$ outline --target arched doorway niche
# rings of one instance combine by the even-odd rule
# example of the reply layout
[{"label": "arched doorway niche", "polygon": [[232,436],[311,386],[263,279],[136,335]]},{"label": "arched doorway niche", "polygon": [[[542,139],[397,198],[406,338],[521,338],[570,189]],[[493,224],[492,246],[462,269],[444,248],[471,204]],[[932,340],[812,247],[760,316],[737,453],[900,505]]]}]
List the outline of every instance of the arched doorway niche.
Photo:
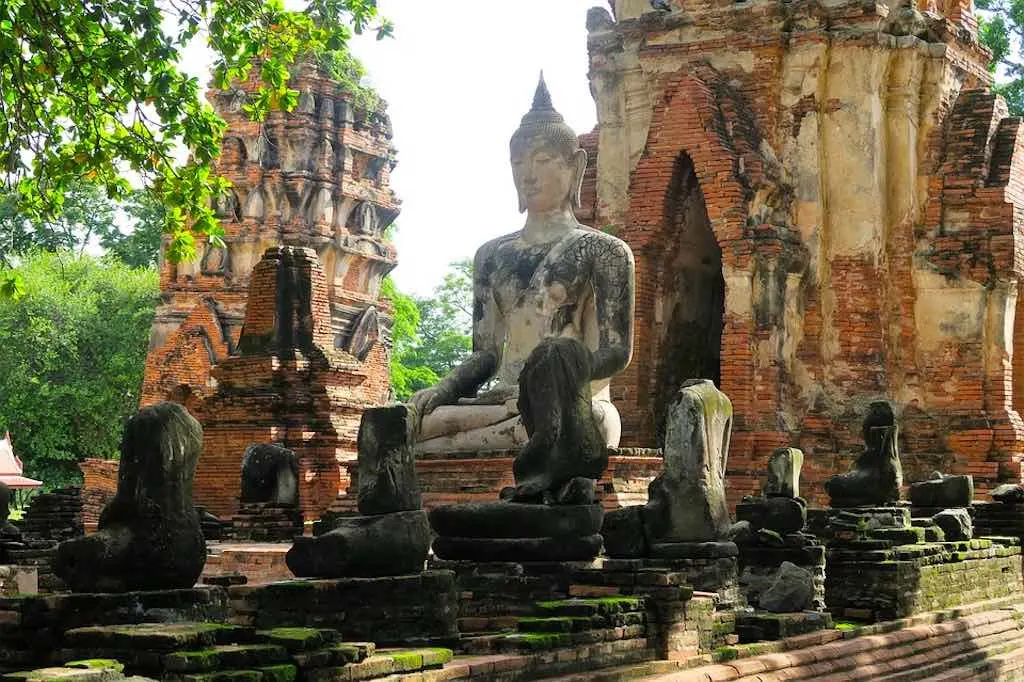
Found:
[{"label": "arched doorway niche", "polygon": [[725,299],[725,284],[722,267],[722,252],[712,229],[703,192],[691,158],[685,151],[677,158],[666,198],[664,233],[666,238],[658,274],[654,316],[657,353],[653,407],[658,442],[662,442],[665,412],[673,396],[686,379],[710,379],[721,386],[721,355]]}]

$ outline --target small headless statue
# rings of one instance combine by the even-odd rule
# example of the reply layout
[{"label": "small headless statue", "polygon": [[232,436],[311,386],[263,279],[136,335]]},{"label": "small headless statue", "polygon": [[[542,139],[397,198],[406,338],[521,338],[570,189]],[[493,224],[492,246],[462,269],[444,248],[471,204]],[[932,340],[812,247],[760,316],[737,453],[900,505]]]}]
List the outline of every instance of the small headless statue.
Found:
[{"label": "small headless statue", "polygon": [[531,108],[510,141],[511,164],[521,210],[527,215],[523,229],[483,244],[474,257],[473,353],[435,386],[416,393],[409,402],[420,418],[415,447],[416,454],[519,449],[515,467],[517,501],[541,501],[575,478],[597,478],[607,462],[606,446],[617,446],[621,430],[618,412],[610,402],[609,380],[625,368],[631,358],[635,268],[629,247],[619,239],[578,223],[572,209],[578,205],[587,156],[573,131],[553,107],[542,77]]}]

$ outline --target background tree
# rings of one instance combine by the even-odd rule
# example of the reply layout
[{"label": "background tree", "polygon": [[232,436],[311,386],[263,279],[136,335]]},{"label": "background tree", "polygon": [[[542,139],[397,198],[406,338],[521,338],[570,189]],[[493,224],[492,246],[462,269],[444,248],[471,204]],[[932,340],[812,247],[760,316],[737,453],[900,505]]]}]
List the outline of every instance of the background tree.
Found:
[{"label": "background tree", "polygon": [[406,400],[416,391],[434,384],[467,356],[471,350],[472,314],[472,263],[468,259],[451,264],[441,284],[437,286],[431,297],[415,298],[398,292],[390,278],[385,281],[384,295],[392,300],[395,321],[392,332],[391,375],[392,389],[399,400]]},{"label": "background tree", "polygon": [[1024,40],[1024,0],[976,0],[976,8],[982,11],[979,21],[979,40],[992,51],[993,57],[989,69],[997,76],[995,90],[1006,98],[1011,116],[1024,116],[1024,61],[1021,56],[1020,46]]},{"label": "background tree", "polygon": [[123,202],[112,201],[97,185],[79,182],[70,186],[66,191],[61,212],[53,216],[27,215],[20,211],[16,197],[12,192],[0,197],[0,264],[12,266],[16,257],[36,250],[67,251],[81,255],[89,249],[102,250],[132,267],[153,267],[157,262],[162,236],[165,210],[157,197],[144,190],[133,190]]},{"label": "background tree", "polygon": [[[66,189],[80,180],[96,183],[112,199],[124,200],[132,190],[125,173],[130,171],[160,193],[166,229],[172,235],[166,254],[173,261],[194,257],[196,232],[218,243],[222,234],[212,209],[214,198],[230,184],[212,173],[211,164],[218,153],[225,124],[201,97],[202,83],[177,69],[184,49],[201,34],[215,55],[213,78],[216,87],[228,88],[232,82],[245,82],[255,65],[258,88],[244,109],[253,120],[262,120],[272,108],[293,109],[299,93],[288,86],[289,68],[301,58],[317,59],[341,79],[358,76],[357,65],[344,48],[349,37],[377,21],[376,0],[308,0],[303,10],[287,10],[282,0],[147,0],[96,2],[77,0],[20,0],[0,3],[0,188],[17,192],[18,214],[49,218],[62,212]],[[20,286],[15,272],[6,271],[0,282],[0,294],[16,295]],[[390,23],[376,23],[379,38],[391,33]],[[188,151],[188,162],[178,163],[181,147]]]},{"label": "background tree", "polygon": [[21,301],[0,299],[0,430],[9,429],[28,476],[39,478],[52,488],[78,479],[77,462],[87,457],[116,457],[124,419],[137,409],[148,338],[158,291],[158,275],[154,270],[134,269],[113,259],[100,260],[84,254],[38,252],[22,259],[19,269],[25,285]]}]

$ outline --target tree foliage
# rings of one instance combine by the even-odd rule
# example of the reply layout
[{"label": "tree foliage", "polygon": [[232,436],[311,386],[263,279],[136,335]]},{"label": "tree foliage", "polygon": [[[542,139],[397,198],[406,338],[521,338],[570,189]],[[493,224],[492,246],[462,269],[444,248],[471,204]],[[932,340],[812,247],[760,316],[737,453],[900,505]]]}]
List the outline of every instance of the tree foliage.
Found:
[{"label": "tree foliage", "polygon": [[979,21],[979,40],[992,51],[992,61],[989,68],[996,76],[995,90],[1006,98],[1011,116],[1024,116],[1024,61],[1021,56],[1020,46],[1024,40],[1024,0],[977,0],[976,7],[982,11]]},{"label": "tree foliage", "polygon": [[468,259],[451,264],[445,278],[430,297],[414,298],[398,292],[390,278],[385,281],[384,295],[391,299],[394,310],[394,323],[392,331],[391,379],[393,392],[399,400],[406,400],[416,391],[434,384],[467,356],[471,350],[472,314],[472,263]]},{"label": "tree foliage", "polygon": [[158,292],[158,276],[154,270],[133,269],[115,260],[63,253],[38,252],[23,259],[19,269],[25,285],[21,301],[0,300],[0,430],[10,430],[17,452],[26,465],[27,475],[42,479],[48,486],[58,486],[78,479],[77,462],[87,457],[116,457],[123,421],[137,409],[148,338]]},{"label": "tree foliage", "polygon": [[12,266],[17,257],[37,250],[62,251],[83,254],[90,247],[102,250],[132,267],[154,267],[159,255],[165,210],[153,194],[144,190],[133,190],[124,202],[116,202],[108,198],[102,189],[91,183],[75,183],[66,190],[61,213],[53,216],[27,215],[19,211],[17,199],[11,192],[0,197],[0,265]]},{"label": "tree foliage", "polygon": [[[298,92],[289,87],[290,67],[301,58],[313,58],[353,76],[352,60],[345,46],[352,33],[375,27],[380,38],[391,33],[391,24],[377,19],[376,0],[309,0],[303,10],[287,10],[281,0],[9,0],[0,3],[0,183],[17,193],[18,213],[49,218],[62,212],[66,188],[83,179],[102,187],[109,198],[123,200],[130,194],[129,170],[159,192],[165,210],[165,230],[172,235],[166,254],[174,261],[195,257],[195,234],[205,235],[217,244],[223,233],[211,210],[216,196],[230,185],[211,171],[226,124],[201,97],[201,84],[178,68],[184,48],[202,35],[214,53],[213,85],[223,88],[248,79],[254,67],[259,87],[244,108],[252,119],[261,121],[272,108],[291,109],[298,103]],[[0,283],[0,293],[12,293],[19,285],[10,271]],[[189,154],[188,162],[178,162],[182,146]]]}]

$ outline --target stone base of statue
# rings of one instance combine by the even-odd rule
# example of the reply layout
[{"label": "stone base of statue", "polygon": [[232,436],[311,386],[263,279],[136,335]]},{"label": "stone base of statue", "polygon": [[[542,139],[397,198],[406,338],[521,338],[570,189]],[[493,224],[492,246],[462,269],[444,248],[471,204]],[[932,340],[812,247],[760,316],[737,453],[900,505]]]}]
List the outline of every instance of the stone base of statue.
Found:
[{"label": "stone base of statue", "polygon": [[430,547],[431,534],[426,512],[415,510],[370,516],[341,517],[335,520],[333,529],[315,537],[298,537],[286,556],[287,566],[295,576],[325,578],[395,576],[422,572]]},{"label": "stone base of statue", "polygon": [[294,537],[303,535],[303,517],[297,505],[286,505],[270,502],[260,502],[258,503],[242,503],[238,514],[232,517],[231,530],[231,537],[236,540],[262,542],[291,542]]},{"label": "stone base of statue", "polygon": [[433,543],[434,553],[441,559],[486,562],[529,561],[588,561],[599,555],[602,547],[600,531],[604,514],[600,504],[560,505],[528,504],[512,502],[468,503],[438,507],[430,512],[430,522],[438,536]]}]

